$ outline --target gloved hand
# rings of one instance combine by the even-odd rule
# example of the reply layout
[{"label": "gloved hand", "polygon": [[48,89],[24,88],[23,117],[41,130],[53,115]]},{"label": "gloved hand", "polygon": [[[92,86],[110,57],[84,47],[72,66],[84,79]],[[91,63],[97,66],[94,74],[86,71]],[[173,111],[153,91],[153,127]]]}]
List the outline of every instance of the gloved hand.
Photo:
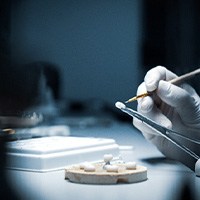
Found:
[{"label": "gloved hand", "polygon": [[[168,70],[164,67],[158,66],[148,71],[145,77],[144,81],[138,88],[137,94],[143,93],[147,91],[152,93],[152,95],[139,99],[138,100],[138,112],[150,118],[161,125],[174,130],[180,133],[189,137],[192,136],[193,138],[200,139],[200,98],[195,91],[191,86],[187,84],[183,84],[180,86],[176,86],[168,82],[166,82],[178,76]],[[181,150],[162,136],[158,135],[155,130],[152,129],[137,119],[134,118],[133,121],[134,126],[140,130],[143,134],[146,139],[150,141],[165,155],[170,158],[180,161],[189,167],[194,169],[195,160],[191,158]],[[200,145],[195,145],[180,138],[173,136],[176,140],[185,145],[200,155]]]}]

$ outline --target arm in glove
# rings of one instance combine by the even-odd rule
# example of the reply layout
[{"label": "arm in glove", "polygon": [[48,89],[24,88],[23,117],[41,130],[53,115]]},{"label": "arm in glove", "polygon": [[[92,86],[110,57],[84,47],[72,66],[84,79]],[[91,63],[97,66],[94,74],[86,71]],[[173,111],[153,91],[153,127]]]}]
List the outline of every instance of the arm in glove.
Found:
[{"label": "arm in glove", "polygon": [[[192,136],[193,138],[200,139],[200,98],[193,88],[187,84],[183,84],[180,86],[176,86],[168,82],[170,80],[178,76],[168,70],[164,67],[158,66],[148,71],[145,77],[144,81],[138,88],[137,94],[140,94],[146,92],[152,92],[152,95],[143,98],[138,100],[138,112],[139,112],[155,121],[156,122],[170,129],[172,129],[180,133],[189,137]],[[146,139],[150,141],[165,155],[170,158],[180,161],[188,166],[193,169],[194,167],[194,160],[190,158],[182,151],[180,149],[163,137],[159,135],[155,131],[138,120],[134,118],[133,121],[134,126],[140,130],[143,134]],[[189,143],[189,142],[179,138],[176,138],[179,142],[185,145],[199,155],[200,155],[200,145],[194,145]]]}]

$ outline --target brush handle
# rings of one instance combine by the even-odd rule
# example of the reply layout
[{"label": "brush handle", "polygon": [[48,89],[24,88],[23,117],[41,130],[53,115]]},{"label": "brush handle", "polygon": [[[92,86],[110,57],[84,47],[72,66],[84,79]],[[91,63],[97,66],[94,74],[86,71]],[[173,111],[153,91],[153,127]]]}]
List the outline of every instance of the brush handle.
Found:
[{"label": "brush handle", "polygon": [[[192,78],[194,76],[198,74],[200,74],[200,68],[197,69],[193,71],[180,76],[173,79],[167,82],[169,82],[173,84],[177,85],[187,80]],[[131,98],[124,103],[128,103],[136,100],[139,98],[142,98],[149,95],[149,93],[147,92],[142,94],[141,94],[137,96]]]},{"label": "brush handle", "polygon": [[200,73],[200,68],[198,69],[197,69],[193,71],[180,76],[169,81],[171,83],[176,85],[181,83],[187,80],[192,78],[194,76]]}]

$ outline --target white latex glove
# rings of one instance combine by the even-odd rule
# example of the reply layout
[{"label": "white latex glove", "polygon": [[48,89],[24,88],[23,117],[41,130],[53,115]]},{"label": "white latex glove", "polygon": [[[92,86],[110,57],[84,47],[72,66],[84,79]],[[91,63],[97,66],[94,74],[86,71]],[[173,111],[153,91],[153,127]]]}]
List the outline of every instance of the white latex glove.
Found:
[{"label": "white latex glove", "polygon": [[[158,66],[148,71],[145,77],[144,81],[138,88],[137,94],[143,93],[147,91],[150,92],[154,91],[151,96],[148,96],[138,100],[138,112],[150,118],[156,122],[170,129],[172,129],[184,135],[189,136],[195,137],[196,139],[200,139],[200,98],[195,91],[191,86],[187,84],[183,84],[180,86],[176,86],[168,82],[166,82],[178,76],[168,70],[164,67]],[[140,130],[143,134],[146,139],[150,141],[165,155],[170,158],[180,161],[194,170],[195,160],[190,157],[177,147],[166,139],[156,133],[156,131],[147,126],[140,121],[134,118],[133,121],[134,126]],[[194,151],[200,156],[200,145],[194,145],[182,139],[177,139],[174,135],[174,138]]]}]

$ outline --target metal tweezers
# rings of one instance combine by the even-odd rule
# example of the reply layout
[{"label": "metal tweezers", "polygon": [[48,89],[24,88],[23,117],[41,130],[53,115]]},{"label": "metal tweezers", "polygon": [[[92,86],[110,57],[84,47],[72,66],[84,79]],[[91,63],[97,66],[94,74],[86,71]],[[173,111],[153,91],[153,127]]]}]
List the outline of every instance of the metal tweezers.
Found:
[{"label": "metal tweezers", "polygon": [[197,161],[200,157],[200,156],[199,156],[191,150],[182,144],[181,144],[173,138],[172,139],[171,135],[175,135],[196,144],[200,144],[200,140],[194,139],[195,138],[190,138],[181,134],[177,132],[167,128],[158,124],[154,121],[144,116],[136,111],[132,110],[132,109],[125,106],[124,108],[120,108],[120,110],[129,115],[138,119],[152,128],[162,136],[164,137],[178,147],[191,156]]}]

